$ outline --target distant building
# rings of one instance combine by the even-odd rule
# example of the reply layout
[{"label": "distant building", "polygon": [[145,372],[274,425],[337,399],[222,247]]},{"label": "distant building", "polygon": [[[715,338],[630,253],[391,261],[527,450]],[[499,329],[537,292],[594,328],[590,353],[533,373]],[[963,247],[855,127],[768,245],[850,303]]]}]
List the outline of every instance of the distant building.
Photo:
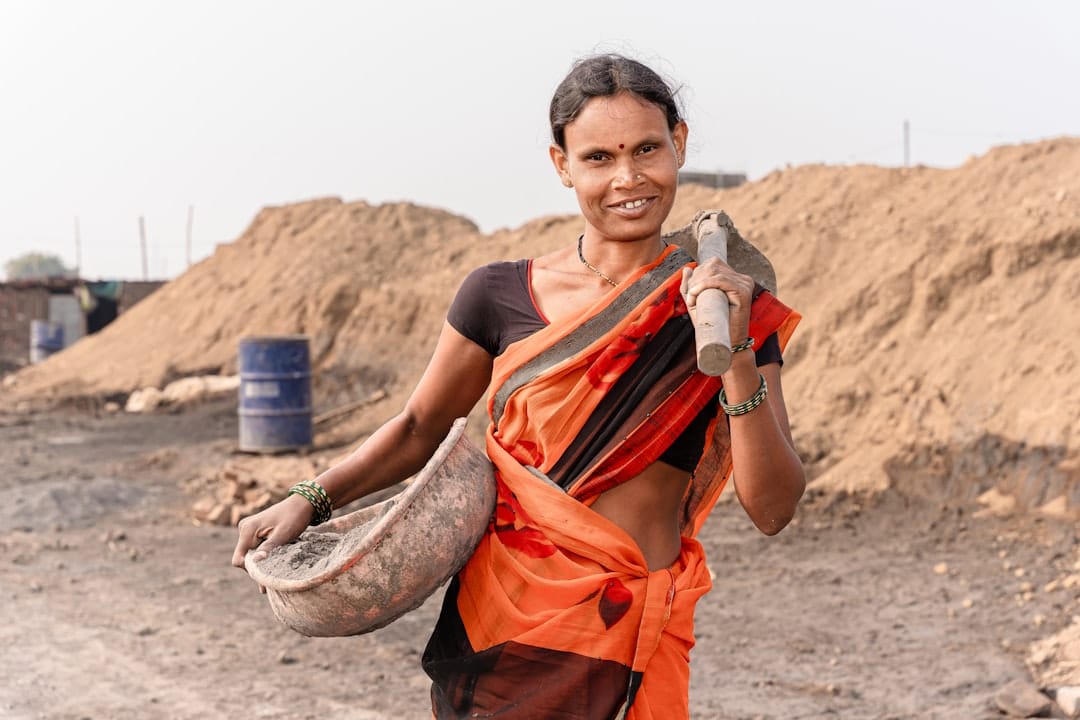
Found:
[{"label": "distant building", "polygon": [[65,348],[85,335],[94,333],[162,285],[164,281],[90,281],[73,278],[43,278],[18,280],[0,283],[0,374],[26,364],[32,357],[32,324],[36,321],[47,321],[62,329],[59,333]]},{"label": "distant building", "polygon": [[746,182],[747,178],[746,173],[723,173],[717,172],[713,173],[690,171],[680,171],[678,179],[679,184],[691,183],[719,189],[736,187]]}]

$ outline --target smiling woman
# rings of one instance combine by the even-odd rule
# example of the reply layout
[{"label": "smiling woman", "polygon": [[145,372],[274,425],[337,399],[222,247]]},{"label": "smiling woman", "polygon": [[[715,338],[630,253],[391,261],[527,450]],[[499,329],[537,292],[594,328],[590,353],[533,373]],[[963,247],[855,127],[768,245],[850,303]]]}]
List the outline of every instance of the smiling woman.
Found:
[{"label": "smiling woman", "polygon": [[[687,718],[690,650],[694,643],[693,606],[712,585],[697,534],[733,469],[738,466],[737,496],[756,526],[771,536],[787,524],[804,489],[803,469],[792,445],[780,380],[781,352],[800,317],[751,280],[716,259],[697,264],[687,251],[664,241],[660,229],[673,205],[688,133],[669,87],[650,68],[620,55],[586,57],[562,81],[551,103],[551,160],[564,185],[574,190],[582,215],[582,231],[562,248],[542,257],[486,265],[469,273],[453,302],[429,365],[402,412],[385,424],[348,458],[273,507],[241,522],[233,563],[243,568],[246,552],[261,554],[296,538],[313,518],[324,519],[330,509],[394,484],[420,470],[452,426],[487,390],[490,419],[485,449],[495,468],[497,505],[487,532],[446,593],[439,621],[423,655],[436,718]],[[694,347],[695,300],[706,288],[724,292],[730,305],[732,365],[719,379],[697,371]]]},{"label": "smiling woman", "polygon": [[669,132],[663,113],[657,106],[630,93],[621,93],[612,97],[598,98],[587,104],[565,131],[566,148],[555,144],[550,150],[553,163],[565,182],[575,188],[579,206],[587,222],[586,245],[600,245],[605,240],[655,240],[655,231],[667,216],[673,204],[687,136],[686,124],[679,120]]},{"label": "smiling woman", "polygon": [[684,161],[688,130],[670,90],[660,77],[640,63],[616,56],[606,56],[608,64],[585,62],[578,64],[557,89],[549,110],[552,132],[551,158],[565,186],[575,188],[579,206],[588,224],[583,245],[599,247],[605,239],[654,240],[674,201],[679,169]]}]

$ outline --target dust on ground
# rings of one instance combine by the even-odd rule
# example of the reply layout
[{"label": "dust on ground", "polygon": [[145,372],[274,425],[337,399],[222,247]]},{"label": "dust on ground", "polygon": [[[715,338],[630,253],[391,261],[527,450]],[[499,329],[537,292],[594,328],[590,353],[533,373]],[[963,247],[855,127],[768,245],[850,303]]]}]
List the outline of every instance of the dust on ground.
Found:
[{"label": "dust on ground", "polygon": [[[0,489],[8,500],[0,517],[0,644],[0,716],[15,720],[54,719],[417,718],[429,717],[426,681],[418,659],[436,616],[439,596],[384,629],[354,638],[305,638],[280,625],[248,576],[228,565],[236,529],[192,522],[185,481],[203,466],[216,467],[236,456],[235,400],[202,403],[181,413],[140,416],[75,408],[0,415]],[[1060,520],[1019,515],[972,517],[982,506],[887,491],[876,496],[811,494],[791,527],[772,539],[757,533],[735,502],[721,502],[702,534],[716,582],[697,610],[698,645],[693,652],[692,710],[694,718],[999,718],[992,697],[1008,681],[1030,678],[1026,662],[1028,645],[1067,628],[1080,588],[1066,586],[1080,547],[1076,526]]]}]

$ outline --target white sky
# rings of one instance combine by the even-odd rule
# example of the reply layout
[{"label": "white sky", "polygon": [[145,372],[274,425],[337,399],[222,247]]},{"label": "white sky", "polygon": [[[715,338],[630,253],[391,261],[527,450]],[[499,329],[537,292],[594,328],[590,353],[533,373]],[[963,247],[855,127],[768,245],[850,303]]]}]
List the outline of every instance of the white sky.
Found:
[{"label": "white sky", "polygon": [[686,169],[744,171],[755,179],[789,162],[902,164],[902,124],[910,120],[912,162],[951,167],[991,146],[1080,133],[1080,1],[834,0],[775,2],[569,2],[336,2],[230,1],[138,2],[3,0],[0,4],[0,263],[28,251],[52,252],[75,266],[75,217],[81,230],[84,277],[141,278],[138,217],[145,216],[151,277],[174,277],[186,268],[184,235],[189,205],[194,206],[193,256],[196,261],[239,235],[261,207],[325,195],[376,202],[405,199],[466,215],[488,231],[550,213],[577,211],[572,192],[561,186],[548,161],[547,107],[552,92],[577,56],[597,51],[626,51],[681,83],[692,138]]}]

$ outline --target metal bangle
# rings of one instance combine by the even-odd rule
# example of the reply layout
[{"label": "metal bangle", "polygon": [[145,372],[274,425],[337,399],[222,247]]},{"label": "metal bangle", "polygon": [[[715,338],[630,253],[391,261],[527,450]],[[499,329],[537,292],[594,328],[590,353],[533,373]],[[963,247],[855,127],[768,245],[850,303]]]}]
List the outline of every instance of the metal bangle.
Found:
[{"label": "metal bangle", "polygon": [[288,495],[298,495],[306,499],[313,508],[314,512],[310,524],[312,526],[320,524],[327,519],[325,509],[319,497],[312,491],[305,487],[295,486],[288,491]]},{"label": "metal bangle", "polygon": [[767,395],[767,384],[764,376],[759,373],[760,384],[756,392],[747,400],[741,403],[730,405],[727,401],[725,390],[721,387],[720,396],[720,403],[721,407],[727,415],[732,416],[742,415],[750,412],[760,405],[765,399]]},{"label": "metal bangle", "polygon": [[299,495],[305,498],[313,507],[315,512],[310,523],[313,527],[329,520],[332,514],[332,505],[325,490],[318,482],[308,480],[298,483],[288,490],[288,495]]},{"label": "metal bangle", "polygon": [[752,349],[755,343],[755,339],[751,336],[742,342],[735,345],[731,347],[731,352],[734,353],[746,350]]}]

